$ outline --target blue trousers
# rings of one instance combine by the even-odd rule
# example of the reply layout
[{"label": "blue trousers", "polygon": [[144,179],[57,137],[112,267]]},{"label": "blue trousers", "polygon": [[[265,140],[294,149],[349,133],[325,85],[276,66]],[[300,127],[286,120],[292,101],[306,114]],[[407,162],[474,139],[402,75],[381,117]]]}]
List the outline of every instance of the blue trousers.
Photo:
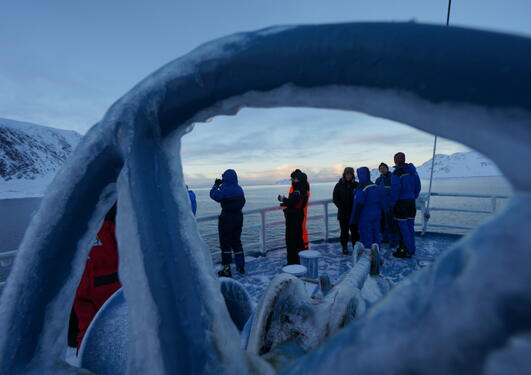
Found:
[{"label": "blue trousers", "polygon": [[362,242],[365,248],[370,248],[373,243],[377,243],[379,246],[381,241],[380,236],[380,215],[375,216],[367,218],[361,218],[359,222],[360,241]]}]

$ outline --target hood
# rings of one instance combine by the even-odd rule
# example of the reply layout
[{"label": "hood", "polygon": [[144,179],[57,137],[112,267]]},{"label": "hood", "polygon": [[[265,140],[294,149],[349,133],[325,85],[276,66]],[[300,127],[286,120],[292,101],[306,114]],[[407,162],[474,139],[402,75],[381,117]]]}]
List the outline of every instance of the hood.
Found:
[{"label": "hood", "polygon": [[412,174],[416,173],[416,168],[412,163],[408,163],[408,164],[401,165],[399,166],[395,166],[395,170],[402,170],[406,173],[408,173]]},{"label": "hood", "polygon": [[238,179],[236,171],[232,169],[228,169],[223,173],[222,178],[223,176],[223,184],[226,185],[237,185],[238,183]]},{"label": "hood", "polygon": [[404,168],[407,172],[412,174],[416,173],[416,167],[411,163],[404,165]]},{"label": "hood", "polygon": [[371,182],[370,179],[370,170],[366,167],[362,167],[357,169],[357,173],[358,179],[361,184],[365,184]]}]

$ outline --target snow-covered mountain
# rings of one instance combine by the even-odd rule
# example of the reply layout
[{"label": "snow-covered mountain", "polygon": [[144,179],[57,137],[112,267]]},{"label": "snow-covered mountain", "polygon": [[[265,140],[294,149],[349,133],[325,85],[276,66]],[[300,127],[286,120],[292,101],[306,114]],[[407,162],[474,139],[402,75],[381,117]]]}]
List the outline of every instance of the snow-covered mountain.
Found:
[{"label": "snow-covered mountain", "polygon": [[[460,152],[449,155],[441,154],[435,154],[434,174],[433,179],[448,178],[481,177],[501,176],[502,174],[493,162],[478,152],[472,151],[467,152]],[[417,167],[417,171],[421,179],[429,179],[430,177],[432,159],[430,159]],[[380,175],[377,169],[371,169],[371,177],[373,181]]]},{"label": "snow-covered mountain", "polygon": [[79,142],[81,135],[74,131],[64,130],[7,119],[0,118],[0,197],[10,197],[29,194],[30,196],[41,195],[48,184],[53,178],[58,169],[62,166]]},{"label": "snow-covered mountain", "polygon": [[[481,154],[474,151],[468,152],[460,152],[449,155],[439,154],[435,155],[434,172],[434,178],[451,178],[474,177],[501,176],[502,174],[494,163]],[[429,179],[431,170],[432,158],[417,168],[419,175],[422,179]]]}]

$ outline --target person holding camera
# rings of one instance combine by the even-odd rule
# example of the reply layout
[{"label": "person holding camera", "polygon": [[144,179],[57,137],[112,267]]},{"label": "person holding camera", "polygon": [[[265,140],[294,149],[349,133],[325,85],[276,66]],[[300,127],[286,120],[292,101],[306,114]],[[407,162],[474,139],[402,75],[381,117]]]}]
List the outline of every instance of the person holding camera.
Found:
[{"label": "person holding camera", "polygon": [[243,189],[238,183],[238,178],[236,172],[232,169],[228,169],[223,174],[221,179],[216,179],[214,184],[210,192],[210,198],[221,204],[222,210],[218,220],[218,227],[220,246],[222,254],[222,261],[223,269],[217,273],[221,277],[232,277],[231,269],[232,257],[232,252],[234,252],[234,259],[236,266],[236,270],[241,274],[245,274],[245,261],[241,238],[243,223],[243,215],[242,210],[246,202]]},{"label": "person holding camera", "polygon": [[299,169],[291,173],[292,189],[288,197],[278,195],[278,199],[284,208],[285,221],[286,225],[286,232],[287,264],[300,264],[300,259],[298,253],[304,249],[303,229],[304,213],[308,200],[308,194],[305,176]]}]

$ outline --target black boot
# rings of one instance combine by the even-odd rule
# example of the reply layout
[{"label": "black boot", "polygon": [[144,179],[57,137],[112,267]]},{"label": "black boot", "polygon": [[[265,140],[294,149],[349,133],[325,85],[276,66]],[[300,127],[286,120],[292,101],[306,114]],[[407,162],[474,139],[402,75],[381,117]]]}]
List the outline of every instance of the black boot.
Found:
[{"label": "black boot", "polygon": [[222,270],[219,271],[218,274],[219,277],[225,277],[230,278],[232,277],[230,265],[225,265]]},{"label": "black boot", "polygon": [[342,245],[342,252],[344,255],[348,255],[349,254],[348,245],[349,244],[344,244],[346,245]]},{"label": "black boot", "polygon": [[238,273],[243,274],[241,275],[245,274],[245,270],[244,267],[237,267],[237,269]]},{"label": "black boot", "polygon": [[397,258],[401,258],[408,259],[412,257],[408,250],[403,248],[398,248],[392,255]]}]

